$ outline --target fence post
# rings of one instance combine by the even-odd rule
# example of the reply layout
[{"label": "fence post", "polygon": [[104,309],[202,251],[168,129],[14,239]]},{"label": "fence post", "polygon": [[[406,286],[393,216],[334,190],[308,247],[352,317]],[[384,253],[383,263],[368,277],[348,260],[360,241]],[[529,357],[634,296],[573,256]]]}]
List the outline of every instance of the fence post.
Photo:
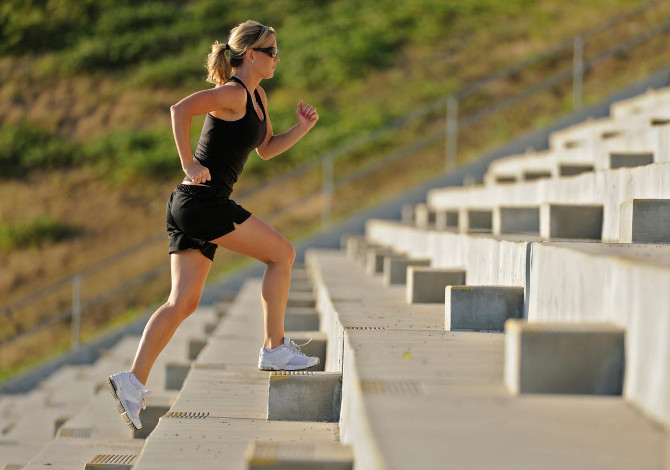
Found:
[{"label": "fence post", "polygon": [[322,229],[326,229],[330,227],[332,219],[332,204],[334,185],[333,178],[334,180],[334,163],[332,155],[329,154],[324,157],[322,161],[322,198],[323,202],[322,207]]},{"label": "fence post", "polygon": [[75,274],[73,278],[73,288],[72,311],[71,349],[76,351],[79,347],[80,339],[80,325],[82,310],[81,292],[82,278],[82,274]]},{"label": "fence post", "polygon": [[457,164],[458,138],[458,98],[454,95],[450,95],[446,101],[446,110],[447,114],[446,125],[446,152],[445,171],[448,172],[456,168]]},{"label": "fence post", "polygon": [[574,38],[573,49],[573,104],[574,110],[579,110],[582,108],[583,100],[583,90],[584,68],[584,37],[580,35]]}]

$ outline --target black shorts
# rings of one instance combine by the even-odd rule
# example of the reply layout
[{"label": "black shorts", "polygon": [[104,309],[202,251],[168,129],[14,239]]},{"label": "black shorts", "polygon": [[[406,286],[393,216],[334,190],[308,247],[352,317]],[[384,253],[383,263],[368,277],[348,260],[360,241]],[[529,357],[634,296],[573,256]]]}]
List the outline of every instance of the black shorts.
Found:
[{"label": "black shorts", "polygon": [[178,184],[168,200],[166,211],[166,223],[169,239],[169,253],[192,249],[199,249],[208,259],[213,260],[217,245],[209,242],[235,230],[234,224],[241,224],[250,217],[251,213],[230,199],[221,191],[216,188],[202,186]]}]

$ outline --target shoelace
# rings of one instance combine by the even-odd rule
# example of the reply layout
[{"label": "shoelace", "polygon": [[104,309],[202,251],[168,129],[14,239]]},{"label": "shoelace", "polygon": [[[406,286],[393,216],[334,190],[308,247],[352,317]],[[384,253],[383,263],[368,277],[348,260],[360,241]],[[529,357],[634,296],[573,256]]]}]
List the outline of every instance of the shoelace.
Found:
[{"label": "shoelace", "polygon": [[290,343],[292,351],[296,354],[300,356],[305,356],[305,355],[300,349],[300,348],[305,346],[311,342],[313,338],[310,338],[306,343],[299,345],[294,342],[291,339]]},{"label": "shoelace", "polygon": [[146,409],[146,407],[148,400],[147,400],[150,396],[152,391],[148,390],[141,391],[140,402],[141,409]]}]

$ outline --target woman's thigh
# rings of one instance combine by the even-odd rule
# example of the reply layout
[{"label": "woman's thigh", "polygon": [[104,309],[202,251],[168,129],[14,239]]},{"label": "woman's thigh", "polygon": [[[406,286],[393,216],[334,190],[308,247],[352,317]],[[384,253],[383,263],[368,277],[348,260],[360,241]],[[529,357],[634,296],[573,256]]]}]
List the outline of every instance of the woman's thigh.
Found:
[{"label": "woman's thigh", "polygon": [[197,307],[200,298],[203,290],[206,279],[212,265],[212,261],[206,257],[198,249],[191,249],[182,251],[171,253],[171,271],[172,287],[169,300],[176,304],[181,304],[188,309]]},{"label": "woman's thigh", "polygon": [[285,257],[293,256],[293,247],[282,235],[266,223],[252,214],[245,222],[236,226],[235,230],[210,242],[226,249],[249,256],[251,256],[265,263],[275,262]]}]

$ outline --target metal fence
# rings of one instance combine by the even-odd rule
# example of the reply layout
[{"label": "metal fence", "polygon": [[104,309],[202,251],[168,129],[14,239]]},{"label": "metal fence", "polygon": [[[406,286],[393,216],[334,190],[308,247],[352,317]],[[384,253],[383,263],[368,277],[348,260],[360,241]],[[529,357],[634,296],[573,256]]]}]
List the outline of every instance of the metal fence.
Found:
[{"label": "metal fence", "polygon": [[[584,105],[584,85],[586,75],[604,61],[628,52],[670,32],[670,19],[665,11],[656,24],[639,34],[619,40],[614,44],[586,55],[586,50],[597,37],[643,15],[648,14],[666,3],[662,0],[653,0],[550,48],[543,53],[516,63],[505,69],[475,81],[455,92],[436,100],[392,122],[383,128],[353,140],[280,176],[237,195],[241,201],[273,187],[279,187],[310,172],[320,174],[321,188],[296,197],[267,217],[270,222],[287,214],[295,206],[317,198],[321,199],[321,227],[328,228],[333,220],[334,194],[340,188],[358,181],[423,149],[444,141],[444,171],[451,171],[459,165],[459,138],[466,129],[502,112],[516,104],[560,85],[571,84],[573,109],[578,110]],[[2,346],[61,322],[71,321],[71,348],[80,347],[80,322],[85,311],[125,291],[140,286],[170,269],[166,259],[94,296],[84,299],[82,288],[86,279],[103,272],[143,251],[164,243],[166,234],[162,231],[138,243],[77,273],[0,309],[0,325],[5,325],[0,340]],[[443,121],[443,126],[434,126],[429,132],[406,145],[349,172],[336,176],[336,164],[343,158],[418,122],[434,122]],[[467,100],[492,84],[522,75],[531,68],[555,61],[569,64],[521,90],[477,109],[463,105]],[[26,309],[39,308],[46,303],[48,311],[41,315],[40,320],[27,327],[22,325],[20,319]]]}]

